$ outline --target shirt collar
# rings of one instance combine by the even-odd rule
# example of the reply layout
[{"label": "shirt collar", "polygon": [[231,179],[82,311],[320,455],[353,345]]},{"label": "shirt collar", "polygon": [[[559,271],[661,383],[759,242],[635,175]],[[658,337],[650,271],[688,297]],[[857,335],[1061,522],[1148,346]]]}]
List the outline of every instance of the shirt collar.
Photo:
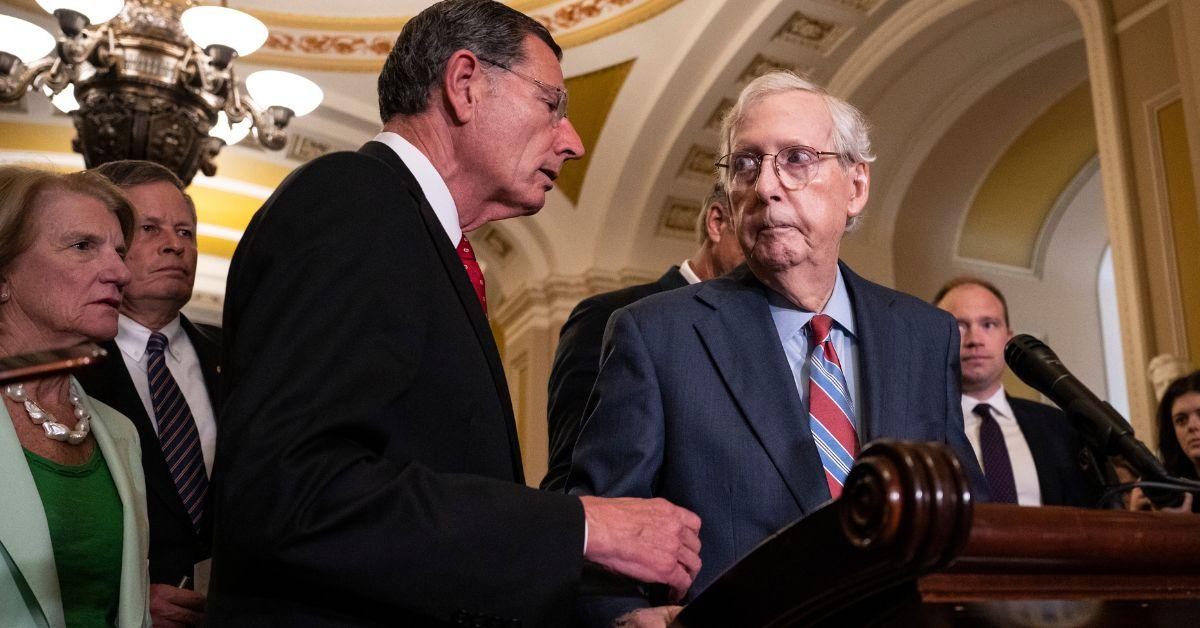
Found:
[{"label": "shirt collar", "polygon": [[702,281],[690,266],[689,260],[684,260],[679,266],[679,272],[685,279],[689,285],[700,283]]},{"label": "shirt collar", "polygon": [[[118,318],[118,331],[115,341],[121,351],[137,362],[141,361],[145,353],[151,332],[151,330],[121,313]],[[167,352],[177,361],[180,357],[176,349],[178,342],[182,340],[184,334],[179,314],[172,321],[159,330],[168,340]]]},{"label": "shirt collar", "polygon": [[995,393],[985,400],[978,400],[965,394],[962,396],[963,412],[965,417],[970,417],[974,416],[974,408],[980,404],[986,404],[990,406],[992,413],[995,418],[1007,418],[1011,419],[1015,417],[1007,396],[1006,392],[1003,386],[1001,386]]},{"label": "shirt collar", "polygon": [[[817,313],[806,311],[792,303],[784,296],[768,288],[768,301],[781,343],[785,342],[809,321]],[[856,337],[856,327],[853,314],[853,308],[840,266],[836,275],[834,289],[822,312],[832,318],[838,328],[852,338]]]},{"label": "shirt collar", "polygon": [[385,131],[377,135],[374,140],[389,146],[410,170],[450,240],[453,247],[457,247],[463,236],[456,204],[443,178],[426,156],[417,148],[399,134]]}]

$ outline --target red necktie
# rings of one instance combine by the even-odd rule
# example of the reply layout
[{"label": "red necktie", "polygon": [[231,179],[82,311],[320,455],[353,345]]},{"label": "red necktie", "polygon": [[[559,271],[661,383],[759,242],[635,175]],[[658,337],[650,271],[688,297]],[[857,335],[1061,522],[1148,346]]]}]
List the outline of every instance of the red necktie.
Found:
[{"label": "red necktie", "polygon": [[487,306],[484,276],[480,266],[477,261],[472,247],[465,234],[464,234],[457,247],[457,252],[467,273],[485,315],[487,315]]}]

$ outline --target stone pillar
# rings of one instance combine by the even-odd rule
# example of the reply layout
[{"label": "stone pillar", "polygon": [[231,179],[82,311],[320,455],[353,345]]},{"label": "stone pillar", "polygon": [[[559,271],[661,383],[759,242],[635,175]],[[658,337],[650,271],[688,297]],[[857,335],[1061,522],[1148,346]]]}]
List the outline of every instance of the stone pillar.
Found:
[{"label": "stone pillar", "polygon": [[527,485],[537,486],[546,473],[548,460],[548,435],[546,418],[549,377],[561,327],[574,307],[584,298],[624,286],[653,280],[657,275],[641,271],[632,270],[618,273],[595,271],[576,276],[553,276],[539,283],[525,283],[502,298],[492,317],[493,328],[497,335],[515,414]]}]

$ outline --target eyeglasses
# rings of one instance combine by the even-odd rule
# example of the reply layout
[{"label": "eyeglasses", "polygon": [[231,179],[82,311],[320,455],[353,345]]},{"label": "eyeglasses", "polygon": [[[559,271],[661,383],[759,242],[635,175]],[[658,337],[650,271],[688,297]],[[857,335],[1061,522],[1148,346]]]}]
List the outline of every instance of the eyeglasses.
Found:
[{"label": "eyeglasses", "polygon": [[843,156],[835,152],[819,151],[809,146],[791,146],[782,149],[774,155],[766,155],[750,152],[735,152],[724,156],[714,165],[727,171],[730,192],[741,192],[754,187],[760,174],[763,160],[768,157],[773,158],[776,175],[785,188],[794,191],[804,188],[816,173],[821,158],[827,156]]},{"label": "eyeglasses", "polygon": [[517,71],[505,64],[494,61],[481,57],[477,57],[481,61],[502,69],[555,94],[557,100],[553,103],[545,103],[552,108],[555,126],[565,118],[567,114],[568,96],[567,92],[562,88],[552,85],[546,83],[533,77]]}]

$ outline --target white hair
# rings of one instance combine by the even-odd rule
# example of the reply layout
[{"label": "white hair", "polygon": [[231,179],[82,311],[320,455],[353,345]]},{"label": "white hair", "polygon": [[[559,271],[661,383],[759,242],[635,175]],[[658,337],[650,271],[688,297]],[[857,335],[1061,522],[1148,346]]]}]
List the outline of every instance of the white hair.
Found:
[{"label": "white hair", "polygon": [[[833,124],[832,140],[833,144],[832,151],[839,154],[839,162],[846,167],[859,163],[869,164],[877,159],[872,151],[869,135],[869,126],[863,114],[851,104],[830,94],[822,87],[791,71],[775,70],[757,77],[744,87],[735,103],[723,117],[720,135],[722,139],[721,155],[728,154],[732,149],[733,134],[751,105],[768,96],[793,91],[809,92],[820,96],[829,111]],[[857,224],[859,216],[848,220],[847,227],[852,228]],[[826,151],[827,147],[815,147]]]}]

